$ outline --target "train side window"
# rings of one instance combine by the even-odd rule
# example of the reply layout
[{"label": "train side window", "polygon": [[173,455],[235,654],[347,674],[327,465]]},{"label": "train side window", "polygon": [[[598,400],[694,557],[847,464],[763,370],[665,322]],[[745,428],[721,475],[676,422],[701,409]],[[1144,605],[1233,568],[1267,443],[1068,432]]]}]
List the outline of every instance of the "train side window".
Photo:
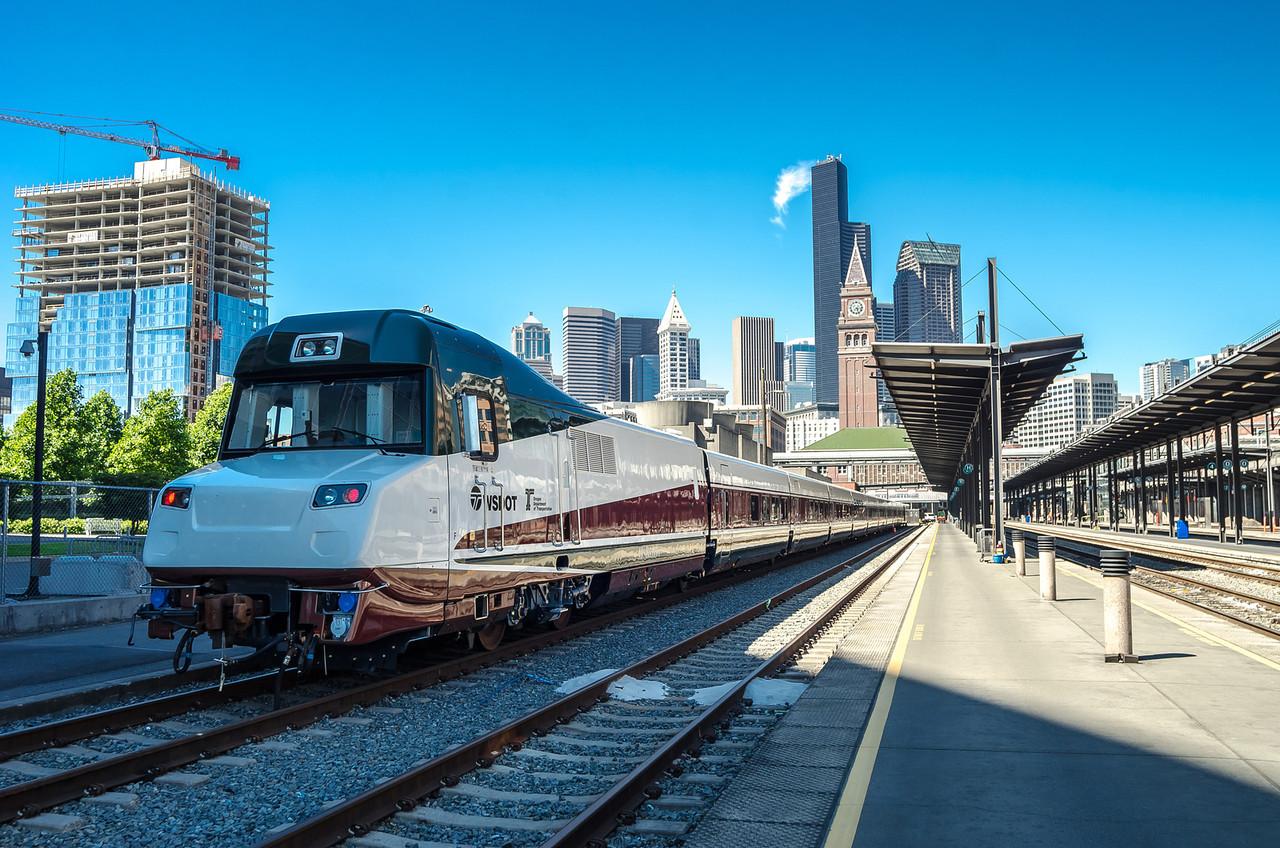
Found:
[{"label": "train side window", "polygon": [[760,497],[754,494],[750,496],[750,520],[754,523],[760,521]]},{"label": "train side window", "polygon": [[485,394],[467,392],[460,396],[460,407],[465,451],[471,458],[486,462],[497,460],[496,422],[492,398]]}]

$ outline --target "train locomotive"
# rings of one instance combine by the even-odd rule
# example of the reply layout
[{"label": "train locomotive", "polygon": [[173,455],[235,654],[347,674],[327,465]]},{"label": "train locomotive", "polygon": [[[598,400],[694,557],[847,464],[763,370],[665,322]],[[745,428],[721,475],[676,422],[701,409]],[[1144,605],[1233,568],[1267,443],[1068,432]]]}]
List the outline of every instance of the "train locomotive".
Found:
[{"label": "train locomotive", "polygon": [[157,498],[142,555],[151,580],[149,602],[137,611],[151,638],[179,638],[174,667],[198,634],[209,633],[215,647],[250,646],[287,664],[366,669],[390,667],[410,643],[455,633],[493,649],[511,626],[563,625],[576,609],[792,553],[886,531],[911,522],[909,507],[700,448],[689,440],[608,417],[568,396],[506,350],[462,328],[414,311],[384,309],[288,317],[254,334],[241,353],[218,461],[173,480]]}]

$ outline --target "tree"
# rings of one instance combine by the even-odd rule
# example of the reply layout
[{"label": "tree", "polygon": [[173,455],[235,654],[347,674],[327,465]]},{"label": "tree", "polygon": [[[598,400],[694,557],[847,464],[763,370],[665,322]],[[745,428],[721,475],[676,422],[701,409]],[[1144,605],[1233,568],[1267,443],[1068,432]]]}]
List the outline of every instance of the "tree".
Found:
[{"label": "tree", "polygon": [[80,441],[82,457],[81,461],[82,479],[97,480],[104,474],[111,451],[119,440],[122,432],[122,412],[108,391],[100,390],[85,403],[80,411],[77,419],[81,433]]},{"label": "tree", "polygon": [[232,385],[228,382],[209,394],[191,426],[191,453],[190,460],[193,466],[200,467],[216,460],[221,441],[224,423],[229,409]]},{"label": "tree", "polygon": [[[80,480],[88,476],[82,446],[83,429],[79,421],[83,405],[83,394],[74,371],[67,369],[56,372],[47,379],[46,395],[44,477],[48,480]],[[34,475],[36,408],[34,402],[22,412],[0,451],[0,475],[14,479],[32,479]]]},{"label": "tree", "polygon": [[168,389],[150,393],[143,401],[139,410],[125,422],[122,435],[111,451],[107,463],[108,471],[116,480],[134,485],[157,487],[190,470],[190,435],[187,422],[174,393]]}]

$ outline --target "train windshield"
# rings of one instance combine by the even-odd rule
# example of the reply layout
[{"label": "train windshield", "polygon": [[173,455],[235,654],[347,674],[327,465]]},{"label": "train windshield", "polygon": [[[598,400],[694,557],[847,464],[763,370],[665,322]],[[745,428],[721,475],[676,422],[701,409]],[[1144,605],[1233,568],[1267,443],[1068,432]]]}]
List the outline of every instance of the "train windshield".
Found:
[{"label": "train windshield", "polygon": [[238,384],[228,427],[226,451],[236,453],[266,450],[357,448],[381,448],[424,452],[424,381],[421,373],[407,375],[250,383]]}]

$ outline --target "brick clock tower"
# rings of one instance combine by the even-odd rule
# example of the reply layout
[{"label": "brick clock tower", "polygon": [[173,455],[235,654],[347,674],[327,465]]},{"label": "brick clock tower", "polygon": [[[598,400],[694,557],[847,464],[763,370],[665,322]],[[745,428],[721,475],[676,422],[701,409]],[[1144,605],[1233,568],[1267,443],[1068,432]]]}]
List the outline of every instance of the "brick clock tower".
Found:
[{"label": "brick clock tower", "polygon": [[871,348],[875,338],[874,298],[863,267],[859,251],[855,246],[846,276],[840,291],[840,315],[837,321],[837,347],[839,382],[839,422],[841,427],[875,427],[879,425],[877,380],[873,377],[876,367]]}]

